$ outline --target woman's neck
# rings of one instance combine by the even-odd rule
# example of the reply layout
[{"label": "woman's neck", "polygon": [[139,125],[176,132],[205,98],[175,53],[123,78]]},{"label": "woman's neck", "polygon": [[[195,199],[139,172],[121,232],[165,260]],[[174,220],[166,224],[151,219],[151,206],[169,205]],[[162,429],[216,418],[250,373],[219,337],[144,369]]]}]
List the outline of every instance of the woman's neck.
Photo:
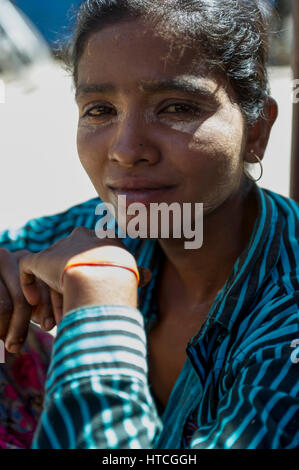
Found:
[{"label": "woman's neck", "polygon": [[192,304],[196,301],[200,303],[212,299],[225,283],[237,259],[248,244],[257,215],[257,203],[252,190],[252,186],[246,190],[240,191],[232,196],[215,211],[205,216],[203,224],[203,244],[201,248],[196,250],[184,249],[184,240],[178,239],[163,239],[159,242],[166,256],[166,260],[162,277],[166,276],[171,286],[176,286]]}]

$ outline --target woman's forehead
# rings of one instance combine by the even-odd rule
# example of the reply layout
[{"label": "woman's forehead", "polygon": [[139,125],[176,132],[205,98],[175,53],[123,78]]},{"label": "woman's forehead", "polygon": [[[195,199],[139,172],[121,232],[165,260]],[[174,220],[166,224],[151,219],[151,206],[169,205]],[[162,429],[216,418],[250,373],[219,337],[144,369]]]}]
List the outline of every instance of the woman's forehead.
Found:
[{"label": "woman's forehead", "polygon": [[204,60],[203,53],[200,61],[200,54],[199,47],[182,36],[163,32],[153,28],[151,24],[139,19],[137,20],[123,21],[108,25],[90,34],[86,40],[82,55],[86,57],[101,56],[103,61],[108,57],[108,61],[121,60],[120,56],[129,52],[142,56],[146,54],[146,60],[157,58],[156,62],[160,61],[165,64],[172,63],[179,65],[184,62],[189,64],[189,66],[198,66],[198,61],[203,67]]},{"label": "woman's forehead", "polygon": [[204,55],[200,56],[199,51],[171,38],[165,38],[153,31],[149,26],[145,27],[142,23],[130,21],[108,26],[91,34],[87,40],[78,64],[77,74],[78,78],[77,83],[79,87],[81,83],[121,81],[125,80],[127,83],[138,82],[138,86],[142,86],[142,82],[163,82],[178,79],[183,76],[193,77],[193,81],[212,80],[212,75]]}]

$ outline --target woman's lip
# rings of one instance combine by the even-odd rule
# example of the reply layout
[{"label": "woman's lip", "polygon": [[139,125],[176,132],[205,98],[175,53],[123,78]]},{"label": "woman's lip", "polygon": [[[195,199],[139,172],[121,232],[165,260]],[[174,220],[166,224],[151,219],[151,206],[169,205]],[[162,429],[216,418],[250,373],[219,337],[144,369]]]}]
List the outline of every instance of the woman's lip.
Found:
[{"label": "woman's lip", "polygon": [[147,205],[151,203],[164,202],[164,199],[167,199],[169,192],[175,188],[174,186],[167,186],[169,187],[151,188],[140,188],[136,189],[120,188],[114,188],[110,187],[109,189],[117,196],[126,196],[126,206],[130,205],[129,204],[137,202],[142,204]]}]

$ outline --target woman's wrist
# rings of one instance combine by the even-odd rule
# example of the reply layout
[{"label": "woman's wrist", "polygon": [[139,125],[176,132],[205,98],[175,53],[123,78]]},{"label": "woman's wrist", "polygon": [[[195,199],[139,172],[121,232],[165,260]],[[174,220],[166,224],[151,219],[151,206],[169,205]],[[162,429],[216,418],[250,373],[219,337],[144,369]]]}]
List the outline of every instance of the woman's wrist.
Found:
[{"label": "woman's wrist", "polygon": [[102,305],[124,305],[135,308],[137,307],[137,285],[136,276],[129,270],[117,267],[105,266],[80,266],[72,268],[65,272],[63,294],[63,316],[72,310],[85,306]]}]

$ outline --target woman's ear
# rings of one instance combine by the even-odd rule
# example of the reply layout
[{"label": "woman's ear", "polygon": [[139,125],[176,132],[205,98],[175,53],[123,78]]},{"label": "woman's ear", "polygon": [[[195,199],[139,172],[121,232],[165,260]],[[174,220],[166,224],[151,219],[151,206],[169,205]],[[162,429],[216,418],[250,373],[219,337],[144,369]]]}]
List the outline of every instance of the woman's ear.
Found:
[{"label": "woman's ear", "polygon": [[278,108],[277,103],[273,97],[269,96],[265,102],[265,103],[262,115],[257,121],[248,127],[247,134],[246,153],[245,151],[246,158],[244,159],[250,163],[256,163],[255,154],[262,160],[267,146],[270,134],[272,127],[276,120],[278,113]]}]

